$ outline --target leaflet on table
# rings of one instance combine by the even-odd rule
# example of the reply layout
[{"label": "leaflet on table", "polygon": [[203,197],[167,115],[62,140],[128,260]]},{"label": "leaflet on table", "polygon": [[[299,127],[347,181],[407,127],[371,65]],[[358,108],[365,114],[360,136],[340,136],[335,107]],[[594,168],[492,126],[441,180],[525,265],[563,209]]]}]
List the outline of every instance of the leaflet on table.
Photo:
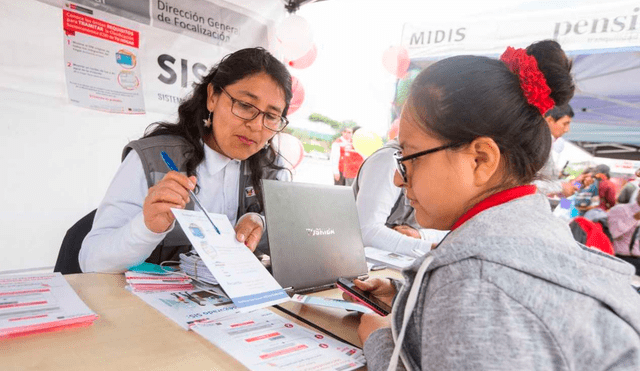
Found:
[{"label": "leaflet on table", "polygon": [[190,290],[194,288],[191,278],[188,277],[183,274],[175,273],[168,275],[161,275],[127,271],[125,274],[127,284],[129,284],[134,291],[169,291]]},{"label": "leaflet on table", "polygon": [[372,313],[373,311],[363,305],[339,299],[335,299],[322,297],[294,294],[291,298],[291,302],[297,302],[303,304],[315,305],[335,308],[339,308],[348,310],[357,311],[363,313]]},{"label": "leaflet on table", "polygon": [[236,240],[235,233],[226,215],[220,214],[209,214],[221,234],[218,234],[203,212],[177,209],[171,209],[196,251],[232,301],[242,311],[249,311],[281,303],[289,300],[289,296],[248,248]]},{"label": "leaflet on table", "polygon": [[46,331],[56,328],[73,327],[91,324],[98,317],[79,297],[60,273],[41,275],[28,275],[4,276],[0,278],[0,338],[27,333]]},{"label": "leaflet on table", "polygon": [[200,288],[193,290],[170,292],[138,292],[129,290],[135,295],[186,330],[187,330],[194,324],[201,321],[217,319],[238,313],[236,306],[220,292],[213,294],[211,288],[205,289]]},{"label": "leaflet on table", "polygon": [[364,250],[367,261],[382,264],[394,269],[401,270],[406,268],[410,266],[415,260],[415,258],[408,256],[399,254],[392,252],[387,251],[372,247],[365,247]]},{"label": "leaflet on table", "polygon": [[199,334],[252,370],[354,370],[364,366],[364,358],[361,350],[355,347],[350,346],[329,336],[309,329],[297,323],[287,319],[267,309],[262,309],[248,313],[243,313],[222,319],[197,323],[192,327],[193,331]]}]

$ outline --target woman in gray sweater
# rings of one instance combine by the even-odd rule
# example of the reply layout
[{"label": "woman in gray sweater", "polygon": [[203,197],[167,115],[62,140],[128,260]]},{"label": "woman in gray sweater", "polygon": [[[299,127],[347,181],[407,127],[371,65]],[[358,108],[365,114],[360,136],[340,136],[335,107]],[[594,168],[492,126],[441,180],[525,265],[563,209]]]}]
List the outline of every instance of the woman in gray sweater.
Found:
[{"label": "woman in gray sweater", "polygon": [[410,97],[401,116],[399,139],[402,150],[396,154],[398,169],[395,178],[396,185],[402,187],[415,210],[418,223],[424,227],[451,231],[437,247],[404,272],[405,285],[377,278],[355,284],[393,305],[393,311],[387,318],[372,314],[363,315],[358,330],[370,370],[398,369],[427,370],[640,370],[640,296],[631,285],[633,266],[575,243],[567,224],[552,215],[547,199],[530,184],[547,160],[552,138],[542,115],[553,106],[569,103],[574,91],[570,62],[556,41],[541,41],[523,49],[508,48],[499,60],[473,56],[460,56],[439,61],[420,73],[411,87]]}]

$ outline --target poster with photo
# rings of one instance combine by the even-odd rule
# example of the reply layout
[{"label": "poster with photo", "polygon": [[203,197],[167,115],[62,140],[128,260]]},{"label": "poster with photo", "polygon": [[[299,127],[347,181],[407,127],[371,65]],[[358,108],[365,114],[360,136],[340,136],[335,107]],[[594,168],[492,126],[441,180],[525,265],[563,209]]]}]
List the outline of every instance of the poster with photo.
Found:
[{"label": "poster with photo", "polygon": [[141,80],[139,57],[139,48],[140,36],[134,23],[100,11],[72,3],[65,3],[63,13],[65,73],[68,95],[71,103],[83,107],[114,113],[137,114],[145,113],[144,99]]}]

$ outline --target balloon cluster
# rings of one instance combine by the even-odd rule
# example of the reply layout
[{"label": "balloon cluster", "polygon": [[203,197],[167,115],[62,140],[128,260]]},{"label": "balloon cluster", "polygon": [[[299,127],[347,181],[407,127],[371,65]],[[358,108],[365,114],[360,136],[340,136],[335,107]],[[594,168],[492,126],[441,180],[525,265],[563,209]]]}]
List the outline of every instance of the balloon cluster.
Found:
[{"label": "balloon cluster", "polygon": [[[283,20],[277,27],[276,32],[277,47],[283,56],[287,65],[296,69],[303,69],[312,65],[317,57],[317,48],[313,41],[313,37],[310,25],[303,17],[293,14]],[[293,95],[288,112],[288,114],[294,113],[301,105],[304,99],[304,88],[298,79],[292,76],[292,89]]]}]

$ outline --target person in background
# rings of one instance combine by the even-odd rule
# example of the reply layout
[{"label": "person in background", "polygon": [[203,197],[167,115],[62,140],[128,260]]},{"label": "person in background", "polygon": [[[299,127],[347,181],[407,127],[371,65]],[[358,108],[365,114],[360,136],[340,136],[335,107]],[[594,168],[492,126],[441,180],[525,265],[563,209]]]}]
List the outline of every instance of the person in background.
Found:
[{"label": "person in background", "polygon": [[[161,122],[150,126],[142,139],[131,142],[124,148],[122,163],[97,210],[92,229],[83,241],[79,256],[80,267],[85,272],[121,272],[144,261],[157,264],[167,260],[177,260],[180,253],[190,251],[190,244],[181,227],[177,226],[170,208],[193,209],[188,190],[194,191],[208,212],[226,215],[235,226],[236,238],[254,251],[260,242],[262,253],[267,251],[264,219],[260,214],[263,210],[261,179],[290,180],[291,175],[270,143],[274,135],[287,126],[286,114],[292,96],[290,75],[285,66],[263,48],[246,48],[226,56],[195,86],[191,96],[178,107],[178,123]],[[161,151],[167,152],[181,172],[169,171],[161,157]]]},{"label": "person in background", "polygon": [[571,63],[556,41],[548,40],[535,43],[524,49],[507,48],[500,60],[468,55],[443,59],[429,66],[415,78],[401,116],[395,185],[402,186],[415,211],[415,218],[422,227],[451,231],[437,247],[403,271],[404,284],[381,278],[371,278],[354,284],[394,307],[390,315],[362,314],[358,330],[369,370],[640,370],[640,296],[631,285],[633,267],[627,263],[578,244],[564,221],[553,217],[546,198],[530,183],[546,162],[552,142],[549,130],[542,115],[553,106],[566,104],[574,94],[574,83],[570,73]]},{"label": "person in background", "polygon": [[[342,168],[342,172],[344,179],[344,185],[348,186],[352,186],[356,178],[361,165],[364,161],[364,157],[358,152],[352,144],[349,146],[345,146],[341,147],[341,156],[344,160],[344,165]],[[352,130],[352,134],[355,135],[357,131],[362,127],[356,125]]]},{"label": "person in background", "polygon": [[409,204],[401,188],[396,187],[393,182],[396,167],[396,163],[393,156],[396,151],[401,150],[396,139],[389,141],[381,148],[368,157],[361,166],[353,186],[364,245],[414,257],[428,251],[446,235],[447,231],[428,230],[420,228],[415,219],[414,210]]},{"label": "person in background", "polygon": [[636,271],[635,275],[640,275],[640,236],[637,231],[640,224],[640,198],[638,198],[630,203],[620,204],[613,206],[608,213],[608,224],[613,240],[614,251],[616,256],[634,265]]},{"label": "person in background", "polygon": [[[550,150],[548,161],[540,171],[539,175],[542,179],[534,181],[540,192],[549,196],[556,195],[560,195],[567,198],[577,191],[577,188],[573,186],[570,182],[566,182],[558,179],[558,172],[556,168],[557,159],[556,158],[557,155],[555,151]],[[556,106],[543,115],[551,133],[552,140],[556,141],[569,131],[571,122],[574,116],[574,112],[569,104],[565,104]]]},{"label": "person in background", "polygon": [[353,129],[349,127],[344,127],[341,132],[341,136],[332,143],[330,155],[330,160],[332,169],[334,176],[334,185],[345,185],[345,178],[343,172],[346,165],[346,160],[344,155],[345,151],[345,147],[353,151],[352,141]]},{"label": "person in background", "polygon": [[599,208],[605,211],[607,211],[611,208],[616,204],[616,192],[614,183],[610,181],[610,167],[604,164],[601,164],[596,166],[593,172],[598,184],[599,195],[600,201]]},{"label": "person in background", "polygon": [[599,202],[598,183],[597,183],[593,173],[593,169],[587,168],[573,181],[579,181],[580,183],[579,191],[575,194],[574,205],[579,211],[579,215],[583,216],[586,212],[599,206]]},{"label": "person in background", "polygon": [[620,204],[628,203],[632,203],[634,199],[634,195],[637,195],[639,186],[640,176],[640,168],[635,171],[634,177],[627,178],[627,182],[623,186],[617,198],[617,203]]}]

